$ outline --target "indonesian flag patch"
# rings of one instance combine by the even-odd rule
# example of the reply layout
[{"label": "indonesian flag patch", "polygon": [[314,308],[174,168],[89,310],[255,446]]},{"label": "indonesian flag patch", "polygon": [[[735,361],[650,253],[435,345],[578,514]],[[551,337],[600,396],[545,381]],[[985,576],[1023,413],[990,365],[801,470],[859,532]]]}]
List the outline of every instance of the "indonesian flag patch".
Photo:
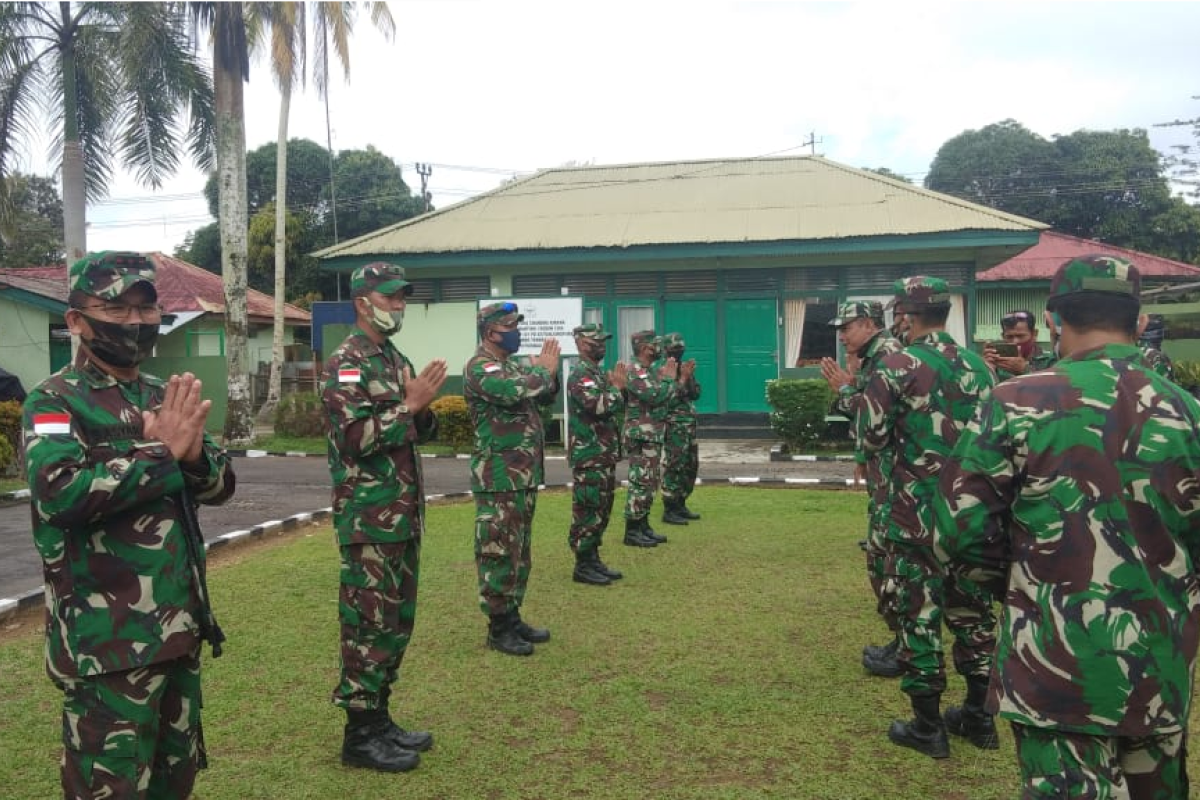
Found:
[{"label": "indonesian flag patch", "polygon": [[338,379],[339,383],[359,383],[361,380],[361,370],[358,368],[338,368]]},{"label": "indonesian flag patch", "polygon": [[33,419],[34,431],[35,435],[53,435],[60,434],[64,435],[70,433],[70,415],[66,413],[43,413],[35,414]]},{"label": "indonesian flag patch", "polygon": [[493,362],[488,362],[483,365],[483,369],[485,373],[492,373],[497,372],[501,370],[501,366],[497,363]]},{"label": "indonesian flag patch", "polygon": [[596,385],[594,381],[590,378],[583,378],[580,382],[582,386],[590,388]]}]

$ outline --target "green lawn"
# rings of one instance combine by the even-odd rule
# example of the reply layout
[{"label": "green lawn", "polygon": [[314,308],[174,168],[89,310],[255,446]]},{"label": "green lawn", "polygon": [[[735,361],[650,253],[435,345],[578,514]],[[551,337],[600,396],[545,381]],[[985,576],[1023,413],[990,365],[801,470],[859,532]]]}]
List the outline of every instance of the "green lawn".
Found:
[{"label": "green lawn", "polygon": [[[660,527],[671,543],[649,551],[623,547],[616,529],[603,555],[627,577],[612,588],[571,583],[566,536],[570,501],[565,493],[542,493],[535,525],[534,568],[524,617],[553,630],[553,640],[528,659],[503,656],[484,648],[485,621],[477,606],[471,539],[473,508],[468,502],[430,508],[417,627],[395,699],[402,725],[433,730],[438,742],[417,771],[398,777],[342,768],[338,761],[343,716],[328,700],[336,675],[336,553],[328,527],[306,528],[277,544],[227,558],[209,573],[217,611],[230,640],[220,660],[205,659],[205,728],[212,768],[200,777],[196,796],[204,800],[410,798],[481,800],[828,798],[832,800],[997,800],[1018,794],[1011,736],[1005,727],[999,752],[983,752],[955,739],[950,760],[934,761],[886,742],[888,722],[909,712],[896,681],[867,677],[858,663],[863,643],[883,640],[883,628],[874,615],[856,542],[863,532],[865,499],[860,493],[703,486],[690,503],[705,519],[686,528]],[[0,646],[0,754],[0,787],[18,787],[21,798],[56,795],[59,697],[43,673],[40,636],[30,633]],[[958,703],[964,684],[953,675],[950,699]]]},{"label": "green lawn", "polygon": [[13,478],[0,478],[0,493],[13,491],[28,488],[25,479]]}]

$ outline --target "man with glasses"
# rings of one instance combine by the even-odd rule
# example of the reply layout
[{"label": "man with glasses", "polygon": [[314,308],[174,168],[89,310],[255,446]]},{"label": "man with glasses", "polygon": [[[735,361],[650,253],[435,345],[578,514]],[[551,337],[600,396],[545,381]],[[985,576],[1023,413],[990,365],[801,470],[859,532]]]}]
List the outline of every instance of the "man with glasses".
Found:
[{"label": "man with glasses", "polygon": [[432,439],[438,422],[429,406],[446,379],[446,361],[437,358],[415,376],[412,362],[396,348],[391,338],[400,332],[411,287],[401,266],[377,261],[353,271],[351,290],[357,326],[327,360],[323,401],[329,419],[328,448],[333,490],[333,515],[341,562],[339,600],[341,676],[332,700],[347,713],[341,757],[343,764],[388,772],[407,771],[419,765],[418,753],[433,746],[431,733],[405,730],[391,720],[388,701],[414,628],[424,516],[424,492],[417,444]]},{"label": "man with glasses", "polygon": [[553,402],[557,393],[560,348],[557,339],[546,337],[539,353],[525,367],[514,358],[521,346],[520,315],[516,303],[506,302],[486,305],[476,314],[480,346],[464,367],[464,394],[474,426],[474,443],[471,462],[471,486],[476,505],[475,552],[481,609],[489,618],[487,646],[504,654],[525,656],[534,653],[533,645],[550,641],[550,631],[522,621],[520,609],[525,597],[531,566],[531,529],[539,487],[544,481],[544,431],[539,408]]},{"label": "man with glasses", "polygon": [[1014,310],[1004,315],[1000,320],[1003,342],[1016,348],[1015,355],[1001,355],[991,343],[985,344],[983,353],[985,361],[996,372],[998,381],[1004,381],[1014,376],[1049,368],[1056,360],[1053,352],[1043,351],[1037,343],[1036,319],[1032,312],[1025,310]]},{"label": "man with glasses", "polygon": [[[903,345],[883,327],[884,309],[879,301],[850,301],[840,305],[836,317],[828,323],[836,329],[852,370],[842,368],[833,358],[823,358],[821,364],[822,374],[835,394],[833,410],[849,419],[852,430],[856,430],[863,389],[885,356],[902,351]],[[881,509],[887,508],[887,493],[890,488],[882,469],[890,466],[893,455],[891,448],[868,452],[855,444],[855,477],[865,481],[868,494],[868,534],[863,546],[867,560],[868,578],[881,615],[888,621],[880,603],[880,590],[884,577],[885,552],[882,545],[888,521],[880,517]],[[893,640],[884,646],[868,645],[863,648],[862,664],[870,673],[883,677],[897,677],[903,672],[897,660],[899,641],[893,627]]]},{"label": "man with glasses", "polygon": [[232,496],[236,482],[227,456],[203,430],[212,401],[201,399],[201,383],[189,372],[164,381],[140,371],[140,365],[154,350],[160,322],[153,263],[138,253],[106,252],[88,255],[70,266],[66,324],[80,342],[74,362],[38,385],[27,398],[23,415],[34,542],[42,558],[45,576],[47,673],[63,693],[61,785],[67,798],[133,797],[184,798],[191,796],[197,770],[207,766],[200,717],[200,641],[208,640],[218,656],[223,636],[213,617],[204,580],[204,547],[195,516],[195,503],[218,505]]}]

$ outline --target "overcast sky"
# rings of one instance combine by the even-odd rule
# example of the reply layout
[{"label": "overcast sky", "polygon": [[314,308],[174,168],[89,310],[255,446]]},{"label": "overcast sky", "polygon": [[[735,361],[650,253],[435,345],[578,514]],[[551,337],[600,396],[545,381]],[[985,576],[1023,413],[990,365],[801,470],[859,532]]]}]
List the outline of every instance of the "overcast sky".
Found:
[{"label": "overcast sky", "polygon": [[[1199,2],[962,3],[624,2],[516,2],[500,0],[417,0],[390,3],[399,35],[389,44],[362,17],[353,39],[350,81],[333,80],[331,98],[334,149],[375,146],[401,164],[410,187],[420,191],[414,161],[434,164],[430,187],[439,208],[493,188],[508,177],[570,162],[604,164],[809,153],[804,143],[815,133],[817,153],[850,166],[887,167],[921,182],[940,144],[959,133],[1011,117],[1044,137],[1087,129],[1146,128],[1157,149],[1190,139],[1190,129],[1155,129],[1155,123],[1200,116]],[[156,194],[122,173],[106,202],[89,207],[89,249],[173,250],[188,231],[211,222],[201,192],[205,177],[189,166]],[[279,99],[265,63],[254,64],[246,96],[248,150],[275,140]],[[294,98],[289,135],[326,142],[324,109],[312,89]],[[31,147],[22,169],[47,172],[45,156]]]}]

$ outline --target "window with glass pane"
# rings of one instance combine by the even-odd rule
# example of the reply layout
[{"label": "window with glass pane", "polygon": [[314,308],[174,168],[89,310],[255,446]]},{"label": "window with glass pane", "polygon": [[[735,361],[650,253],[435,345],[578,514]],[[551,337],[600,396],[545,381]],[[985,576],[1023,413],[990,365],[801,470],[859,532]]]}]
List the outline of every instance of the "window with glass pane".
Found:
[{"label": "window with glass pane", "polygon": [[628,362],[634,360],[630,341],[632,334],[644,330],[650,330],[654,328],[654,306],[646,306],[624,306],[618,309],[618,333],[620,360]]},{"label": "window with glass pane", "polygon": [[836,330],[828,324],[835,316],[837,304],[830,299],[823,299],[816,302],[810,301],[806,303],[803,321],[803,331],[799,356],[795,363],[796,367],[818,365],[822,357],[834,358],[837,354]]}]

